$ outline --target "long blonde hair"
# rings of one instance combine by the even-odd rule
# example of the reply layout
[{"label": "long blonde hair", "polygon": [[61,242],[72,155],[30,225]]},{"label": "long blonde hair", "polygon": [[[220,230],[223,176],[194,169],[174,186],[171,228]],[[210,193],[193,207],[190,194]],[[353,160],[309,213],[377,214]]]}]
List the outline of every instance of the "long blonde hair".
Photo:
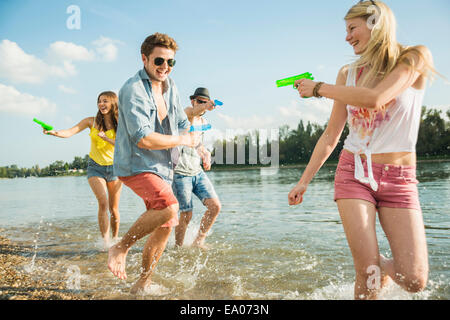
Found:
[{"label": "long blonde hair", "polygon": [[[361,18],[365,20],[371,32],[371,37],[364,51],[359,58],[352,66],[358,68],[367,67],[368,71],[361,83],[362,86],[369,86],[374,84],[375,79],[383,80],[399,63],[404,63],[412,69],[417,71],[426,77],[433,79],[436,72],[433,66],[433,60],[430,51],[424,46],[403,46],[397,42],[396,33],[397,26],[395,17],[391,9],[384,3],[380,1],[361,1],[349,9],[344,19],[347,20],[355,18]],[[414,59],[411,57],[411,53],[417,55],[423,63],[423,67],[418,69]]]}]

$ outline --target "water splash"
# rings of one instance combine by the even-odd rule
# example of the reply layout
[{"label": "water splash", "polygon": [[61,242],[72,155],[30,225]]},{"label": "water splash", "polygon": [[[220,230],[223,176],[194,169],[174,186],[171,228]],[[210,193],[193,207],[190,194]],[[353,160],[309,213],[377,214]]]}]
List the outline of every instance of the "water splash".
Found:
[{"label": "water splash", "polygon": [[171,290],[160,284],[152,283],[147,287],[145,289],[141,290],[138,291],[137,296],[141,296],[142,297],[147,295],[154,296],[164,296],[170,294]]},{"label": "water splash", "polygon": [[199,277],[200,272],[205,268],[208,261],[208,255],[201,263],[202,257],[201,253],[195,260],[191,268],[187,265],[189,262],[185,264],[184,260],[180,260],[181,264],[180,272],[176,274],[173,278],[184,286],[184,291],[188,291],[193,289],[197,284]]},{"label": "water splash", "polygon": [[[306,299],[317,300],[354,300],[354,283],[343,282],[345,283],[331,283],[324,287],[316,289],[312,293],[307,295]],[[404,290],[399,286],[393,282],[381,290],[378,295],[377,300],[414,300],[418,299],[423,300],[429,299],[432,293],[433,288],[427,289],[421,292],[417,293],[410,293]]]},{"label": "water splash", "polygon": [[80,282],[81,278],[81,273],[80,268],[76,265],[70,265],[67,269],[66,275],[67,275],[66,285],[69,290],[74,290],[79,291],[81,288]]},{"label": "water splash", "polygon": [[33,256],[31,260],[30,264],[25,266],[24,269],[26,272],[31,273],[34,271],[35,266],[35,262],[37,254],[38,244],[39,236],[41,228],[41,226],[43,223],[43,218],[42,215],[38,226],[38,230],[35,234],[33,242],[34,244],[34,251]]}]

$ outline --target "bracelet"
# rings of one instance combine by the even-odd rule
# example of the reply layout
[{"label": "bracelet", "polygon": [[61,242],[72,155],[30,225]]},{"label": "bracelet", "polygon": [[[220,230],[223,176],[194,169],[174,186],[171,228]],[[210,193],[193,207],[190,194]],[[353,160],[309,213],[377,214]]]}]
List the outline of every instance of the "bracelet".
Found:
[{"label": "bracelet", "polygon": [[318,82],[315,86],[313,90],[313,96],[319,98],[323,97],[321,95],[320,96],[318,92],[320,88],[324,83],[325,82]]}]

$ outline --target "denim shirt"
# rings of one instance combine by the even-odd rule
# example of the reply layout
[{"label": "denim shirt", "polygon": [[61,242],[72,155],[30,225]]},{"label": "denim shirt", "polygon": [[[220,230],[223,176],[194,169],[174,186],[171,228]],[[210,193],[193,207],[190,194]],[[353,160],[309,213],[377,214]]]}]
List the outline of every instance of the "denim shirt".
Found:
[{"label": "denim shirt", "polygon": [[[114,158],[114,174],[118,176],[129,176],[136,175],[143,172],[150,172],[156,174],[171,184],[173,177],[173,166],[171,154],[171,149],[154,150],[139,148],[137,144],[144,137],[154,132],[162,134],[168,134],[164,130],[159,119],[155,102],[152,93],[151,81],[145,69],[142,69],[134,76],[129,79],[122,87],[119,92],[119,110],[118,125],[116,134]],[[178,135],[179,130],[182,131],[189,128],[190,124],[184,110],[181,106],[178,91],[173,80],[168,77],[164,84],[164,90],[163,95],[167,108],[167,115],[169,122],[172,135]]]}]

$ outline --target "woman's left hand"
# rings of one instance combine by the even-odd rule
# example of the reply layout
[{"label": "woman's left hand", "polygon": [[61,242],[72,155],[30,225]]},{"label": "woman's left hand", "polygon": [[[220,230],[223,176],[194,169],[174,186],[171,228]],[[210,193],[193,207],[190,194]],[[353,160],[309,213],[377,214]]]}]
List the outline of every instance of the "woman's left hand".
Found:
[{"label": "woman's left hand", "polygon": [[297,89],[299,93],[302,98],[307,97],[312,97],[313,95],[313,90],[317,82],[307,79],[302,79],[295,81],[295,83],[294,84]]},{"label": "woman's left hand", "polygon": [[98,134],[99,137],[106,141],[107,137],[105,133],[106,132],[100,131]]}]

